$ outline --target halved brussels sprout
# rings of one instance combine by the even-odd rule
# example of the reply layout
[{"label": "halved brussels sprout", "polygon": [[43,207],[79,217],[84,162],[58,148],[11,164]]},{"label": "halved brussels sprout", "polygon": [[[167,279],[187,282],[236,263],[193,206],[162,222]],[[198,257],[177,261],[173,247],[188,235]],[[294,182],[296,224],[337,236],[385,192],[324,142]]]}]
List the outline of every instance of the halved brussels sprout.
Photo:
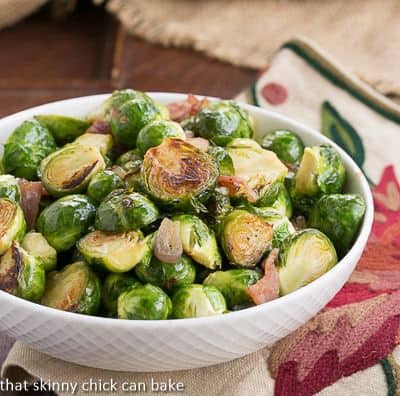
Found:
[{"label": "halved brussels sprout", "polygon": [[102,299],[103,305],[109,313],[113,316],[117,316],[117,304],[119,296],[124,292],[130,290],[134,286],[141,285],[137,278],[130,274],[124,273],[109,273],[105,279],[102,288]]},{"label": "halved brussels sprout", "polygon": [[308,284],[321,276],[333,267],[337,262],[337,257],[335,249],[328,237],[321,232],[315,229],[305,229],[290,235],[283,242],[280,249],[278,264],[279,272],[280,294],[285,295],[294,291]]},{"label": "halved brussels sprout", "polygon": [[211,146],[208,150],[208,152],[216,161],[218,163],[220,176],[221,175],[231,176],[235,174],[235,171],[232,159],[227,151],[227,150],[222,147],[216,146]]},{"label": "halved brussels sprout", "polygon": [[41,264],[43,268],[46,272],[55,269],[57,265],[57,251],[50,245],[42,234],[37,232],[32,231],[26,234],[21,243],[22,248],[26,250],[29,254],[33,255]]},{"label": "halved brussels sprout", "polygon": [[[288,171],[286,167],[278,158],[275,153],[265,150],[253,140],[249,139],[234,139],[226,148],[233,162],[235,172],[235,176],[243,180],[251,190],[255,192],[255,201],[259,201],[264,206],[270,205],[278,196],[280,183],[283,181]],[[235,198],[244,199],[242,195]]]},{"label": "halved brussels sprout", "polygon": [[306,213],[310,210],[315,201],[323,194],[329,194],[340,193],[344,185],[346,172],[345,168],[339,156],[334,149],[334,148],[328,145],[306,147],[298,170],[293,181],[291,188],[291,194],[294,205],[297,209]]},{"label": "halved brussels sprout", "polygon": [[134,173],[139,171],[141,167],[143,160],[143,158],[140,153],[138,149],[134,149],[128,151],[120,156],[116,161],[116,165],[120,166],[121,167],[128,173]]},{"label": "halved brussels sprout", "polygon": [[113,139],[111,135],[107,134],[85,133],[74,140],[73,144],[92,146],[97,148],[103,156],[107,156],[111,155],[113,148]]},{"label": "halved brussels sprout", "polygon": [[62,198],[52,203],[41,212],[37,222],[37,229],[44,236],[51,246],[59,252],[65,251],[73,247],[82,235],[86,233],[94,221],[96,210],[95,206],[91,202],[85,195],[71,195]]},{"label": "halved brussels sprout", "polygon": [[96,174],[91,180],[88,186],[87,195],[97,204],[104,200],[108,194],[115,190],[122,189],[126,186],[124,182],[116,173],[109,169],[107,169]]},{"label": "halved brussels sprout", "polygon": [[15,202],[5,198],[1,198],[0,201],[0,255],[4,254],[11,246],[13,240],[21,241],[25,233],[27,227],[25,219],[24,214],[20,206]]},{"label": "halved brussels sprout", "polygon": [[167,291],[170,291],[178,287],[194,283],[196,276],[196,269],[191,259],[187,256],[183,256],[174,264],[162,262],[154,256],[150,260],[139,263],[135,268],[136,276],[143,282],[152,284],[160,287]]},{"label": "halved brussels sprout", "polygon": [[138,148],[143,155],[152,147],[158,146],[166,137],[175,138],[179,138],[185,140],[186,136],[180,124],[172,121],[162,120],[156,120],[151,122],[145,126],[141,129],[138,135],[136,144]]},{"label": "halved brussels sprout", "polygon": [[271,246],[273,238],[273,231],[272,226],[264,222],[257,216],[245,210],[237,209],[228,214],[224,219],[220,227],[220,242],[225,254],[230,261],[232,265],[243,267],[254,267],[261,259],[264,254]]},{"label": "halved brussels sprout", "polygon": [[15,202],[19,203],[21,198],[20,188],[18,182],[18,181],[14,176],[10,175],[0,175],[0,198],[7,198]]},{"label": "halved brussels sprout", "polygon": [[218,315],[226,313],[227,309],[226,302],[223,295],[216,287],[209,285],[192,284],[190,285],[184,286],[177,289],[172,298],[173,306],[172,317],[179,319],[210,316]]},{"label": "halved brussels sprout", "polygon": [[76,262],[66,266],[60,271],[53,271],[49,273],[46,279],[46,286],[44,294],[41,300],[42,304],[56,309],[78,313],[92,315],[97,313],[100,307],[101,299],[101,284],[96,274],[90,269],[88,265],[83,262]]},{"label": "halved brussels sprout", "polygon": [[105,162],[100,152],[96,147],[75,144],[68,145],[45,158],[41,163],[40,170],[42,182],[48,192],[55,196],[61,196],[84,191],[88,185],[92,177],[101,171],[105,169]]},{"label": "halved brussels sprout", "polygon": [[77,246],[78,249],[88,263],[94,265],[112,272],[127,272],[137,265],[148,253],[151,248],[147,245],[147,240],[143,238],[143,234],[139,231],[134,231],[123,233],[117,233],[109,234],[99,231],[95,231],[88,234],[78,241]]},{"label": "halved brussels sprout", "polygon": [[351,245],[358,230],[366,210],[366,206],[364,200],[361,196],[354,194],[333,194],[320,197],[312,209],[309,216],[309,226],[318,229],[328,236],[336,248],[339,255],[344,255]]},{"label": "halved brussels sprout", "polygon": [[217,269],[221,267],[222,260],[219,252],[217,243],[214,232],[208,228],[206,224],[196,216],[188,214],[182,214],[173,217],[173,220],[180,222],[180,233],[184,252],[188,255],[195,261],[205,267],[211,269]]},{"label": "halved brussels sprout", "polygon": [[299,163],[302,157],[304,150],[304,145],[301,139],[294,133],[290,131],[286,130],[277,130],[266,134],[262,140],[261,144],[263,148],[272,151],[277,155],[280,160],[289,165],[295,165]]},{"label": "halved brussels sprout", "polygon": [[118,299],[118,319],[143,320],[165,320],[170,316],[172,309],[172,304],[170,299],[166,293],[160,288],[150,284],[144,285],[135,285],[129,290],[121,294]]},{"label": "halved brussels sprout", "polygon": [[39,301],[43,294],[45,286],[45,272],[40,263],[35,257],[29,254],[23,249],[21,247],[17,241],[14,240],[10,248],[0,259],[0,289],[9,293],[34,302]]},{"label": "halved brussels sprout", "polygon": [[232,269],[225,271],[216,271],[207,276],[203,283],[206,285],[211,285],[217,288],[223,295],[226,301],[228,308],[234,310],[240,309],[254,305],[254,304],[247,290],[250,285],[254,284],[261,278],[261,274],[259,272],[249,269]]},{"label": "halved brussels sprout", "polygon": [[61,146],[71,142],[79,136],[85,133],[85,131],[89,128],[90,124],[86,121],[79,119],[71,117],[60,115],[39,115],[34,117],[38,122],[49,130],[53,136],[57,144]]},{"label": "halved brussels sprout", "polygon": [[223,187],[217,187],[212,195],[208,200],[206,204],[207,208],[207,221],[215,230],[223,219],[232,209],[228,193]]},{"label": "halved brussels sprout", "polygon": [[3,165],[6,173],[12,174],[15,176],[31,180],[37,180],[37,170],[42,160],[56,150],[56,144],[54,138],[48,130],[36,121],[25,121],[20,126],[15,129],[8,139],[4,147]]},{"label": "halved brussels sprout", "polygon": [[146,197],[142,194],[125,190],[116,190],[108,195],[104,201],[100,205],[97,210],[95,225],[98,230],[109,232],[118,232],[134,230],[141,228],[152,223],[158,219],[159,213],[155,205]]},{"label": "halved brussels sprout", "polygon": [[213,103],[207,108],[202,108],[193,119],[190,125],[192,131],[197,135],[212,141],[217,145],[224,146],[230,142],[235,138],[251,138],[253,135],[253,130],[249,116],[246,110],[242,109],[235,103],[228,101],[221,101],[219,102]]},{"label": "halved brussels sprout", "polygon": [[218,169],[217,165],[211,156],[188,143],[179,139],[166,138],[159,146],[149,149],[145,156],[141,172],[144,184],[149,194],[160,203],[168,207],[185,210],[192,210],[199,211],[204,209],[202,204],[209,196],[211,191],[215,186],[218,173]]}]

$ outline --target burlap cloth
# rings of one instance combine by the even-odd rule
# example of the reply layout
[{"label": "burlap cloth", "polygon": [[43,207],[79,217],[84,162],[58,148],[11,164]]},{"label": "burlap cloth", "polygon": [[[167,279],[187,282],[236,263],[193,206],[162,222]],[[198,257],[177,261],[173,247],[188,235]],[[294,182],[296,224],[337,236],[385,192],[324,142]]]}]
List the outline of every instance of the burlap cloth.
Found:
[{"label": "burlap cloth", "polygon": [[[328,135],[352,155],[369,179],[374,193],[376,216],[371,237],[361,260],[349,281],[322,312],[295,332],[278,342],[269,350],[262,350],[249,356],[227,363],[202,369],[165,373],[121,373],[91,369],[63,362],[32,350],[19,343],[14,346],[3,366],[2,375],[16,381],[27,380],[31,382],[38,378],[58,384],[70,382],[78,383],[77,395],[90,395],[95,393],[85,392],[82,386],[90,380],[108,382],[112,379],[120,385],[116,394],[124,395],[122,382],[147,383],[147,394],[151,393],[151,382],[178,381],[184,383],[185,391],[177,394],[217,396],[246,395],[311,395],[319,392],[323,395],[400,395],[399,345],[400,341],[400,185],[396,175],[400,174],[400,158],[398,154],[400,139],[400,106],[378,93],[343,68],[321,49],[303,38],[288,42],[276,55],[269,68],[251,87],[240,95],[239,99],[288,115]],[[327,126],[322,123],[322,115],[327,113],[336,121]],[[63,395],[69,392],[58,392]]]}]

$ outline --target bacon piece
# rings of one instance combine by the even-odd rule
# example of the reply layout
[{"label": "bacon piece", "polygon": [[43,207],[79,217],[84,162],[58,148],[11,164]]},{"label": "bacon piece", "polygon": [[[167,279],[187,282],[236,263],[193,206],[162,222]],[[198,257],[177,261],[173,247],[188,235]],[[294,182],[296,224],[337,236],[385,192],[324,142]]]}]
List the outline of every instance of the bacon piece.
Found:
[{"label": "bacon piece", "polygon": [[95,120],[91,126],[87,129],[86,133],[101,134],[111,134],[111,130],[110,126],[108,122],[104,120]]},{"label": "bacon piece", "polygon": [[170,114],[170,118],[174,121],[180,122],[185,119],[198,113],[202,107],[208,107],[208,99],[206,98],[200,100],[193,95],[189,94],[186,100],[179,102],[173,102],[168,104],[167,106]]},{"label": "bacon piece", "polygon": [[258,198],[257,194],[248,184],[243,178],[236,176],[219,176],[218,182],[221,186],[226,187],[229,191],[229,195],[236,197],[245,196],[250,203],[256,202]]},{"label": "bacon piece", "polygon": [[276,248],[274,248],[263,262],[262,264],[264,271],[264,276],[254,284],[248,287],[247,290],[253,302],[257,305],[270,301],[279,297],[279,281],[278,272],[275,266],[275,263],[278,257],[279,250]]},{"label": "bacon piece", "polygon": [[28,228],[29,229],[33,229],[35,226],[38,213],[39,209],[39,205],[42,195],[48,195],[41,182],[32,182],[22,179],[19,181],[19,185],[21,193],[21,207],[24,213]]},{"label": "bacon piece", "polygon": [[186,141],[197,148],[202,151],[207,152],[208,149],[210,144],[208,140],[200,137],[189,137],[191,138],[187,138]]}]

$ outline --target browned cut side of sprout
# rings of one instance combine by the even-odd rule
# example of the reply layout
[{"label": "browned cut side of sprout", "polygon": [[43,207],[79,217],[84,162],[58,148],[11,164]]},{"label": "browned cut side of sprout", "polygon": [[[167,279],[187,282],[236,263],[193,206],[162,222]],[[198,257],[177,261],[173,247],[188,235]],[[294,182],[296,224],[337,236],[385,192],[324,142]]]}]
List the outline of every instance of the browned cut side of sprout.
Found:
[{"label": "browned cut side of sprout", "polygon": [[208,148],[209,148],[210,144],[208,140],[200,137],[190,137],[192,138],[187,138],[186,141],[202,151],[207,152]]},{"label": "browned cut side of sprout", "polygon": [[33,229],[35,226],[38,213],[39,209],[39,205],[42,195],[45,190],[41,182],[30,182],[23,179],[19,181],[19,185],[21,193],[21,207],[23,210],[28,229]]},{"label": "browned cut side of sprout", "polygon": [[249,286],[247,290],[250,296],[254,303],[258,305],[266,302],[270,301],[279,297],[279,281],[278,272],[275,266],[275,262],[278,260],[279,249],[275,248],[274,247],[262,264],[264,271],[264,276],[253,285]]},{"label": "browned cut side of sprout", "polygon": [[180,236],[180,226],[179,222],[175,222],[165,217],[161,223],[159,228],[156,234],[154,245],[154,254],[159,260],[163,262],[172,264],[177,262],[183,253],[183,249],[182,242]]}]

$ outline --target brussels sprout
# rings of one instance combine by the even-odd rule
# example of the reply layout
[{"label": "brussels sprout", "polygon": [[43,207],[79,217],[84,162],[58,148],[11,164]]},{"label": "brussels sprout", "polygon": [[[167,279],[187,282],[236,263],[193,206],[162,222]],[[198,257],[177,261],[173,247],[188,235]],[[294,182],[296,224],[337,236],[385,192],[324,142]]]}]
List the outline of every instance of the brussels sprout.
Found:
[{"label": "brussels sprout", "polygon": [[361,196],[353,194],[333,194],[320,197],[312,209],[309,216],[309,226],[318,229],[327,235],[333,243],[339,255],[344,255],[351,245],[358,230],[366,210],[365,202]]},{"label": "brussels sprout", "polygon": [[55,269],[57,264],[57,253],[55,249],[50,245],[42,234],[37,232],[28,232],[25,236],[21,244],[22,248],[26,250],[29,254],[35,257],[41,264],[44,270],[47,272]]},{"label": "brussels sprout", "polygon": [[231,176],[235,174],[235,171],[232,159],[228,153],[223,147],[215,146],[211,146],[208,150],[208,152],[216,161],[218,163],[220,176],[221,175]]},{"label": "brussels sprout", "polygon": [[151,249],[147,244],[147,240],[143,238],[143,234],[139,231],[134,231],[123,233],[119,233],[107,234],[100,231],[95,231],[88,234],[78,241],[77,246],[78,249],[88,263],[94,265],[112,272],[126,272],[130,270],[134,267],[148,254]]},{"label": "brussels sprout", "polygon": [[219,187],[214,190],[214,192],[207,202],[207,221],[213,228],[217,228],[220,223],[225,216],[232,210],[232,208],[228,194],[224,188]]},{"label": "brussels sprout", "polygon": [[101,154],[97,148],[92,146],[88,146],[73,144],[75,145],[69,145],[53,153],[47,157],[41,162],[40,169],[43,184],[48,192],[55,196],[60,196],[84,191],[88,185],[92,177],[101,171],[105,169],[105,163]]},{"label": "brussels sprout", "polygon": [[278,157],[282,161],[286,164],[293,165],[300,163],[304,150],[304,144],[298,136],[292,132],[287,130],[277,130],[266,134],[262,140],[261,146],[266,149],[274,152]]},{"label": "brussels sprout", "polygon": [[115,190],[124,188],[125,184],[123,180],[115,173],[111,170],[105,170],[98,173],[93,177],[88,185],[87,194],[96,204],[100,203],[108,194]]},{"label": "brussels sprout", "polygon": [[217,242],[213,231],[210,230],[204,222],[194,215],[186,214],[182,214],[173,217],[173,220],[180,222],[180,233],[184,252],[188,255],[195,261],[205,267],[211,269],[217,269],[221,267],[222,260],[218,248]]},{"label": "brussels sprout", "polygon": [[152,223],[158,219],[159,213],[155,205],[146,197],[138,193],[125,190],[116,190],[108,195],[104,201],[99,206],[97,211],[95,225],[98,230],[109,232],[118,232],[138,229]]},{"label": "brussels sprout", "polygon": [[130,173],[134,173],[140,170],[141,164],[142,166],[143,159],[138,150],[139,149],[135,149],[128,151],[120,156],[116,161],[116,165],[117,165],[123,168],[126,172]]},{"label": "brussels sprout", "polygon": [[37,170],[42,160],[56,150],[56,144],[52,135],[48,130],[36,121],[26,121],[16,128],[8,139],[4,147],[3,165],[6,173],[10,173],[15,176],[31,180],[37,180]]},{"label": "brussels sprout", "polygon": [[165,263],[153,256],[150,260],[139,263],[135,268],[136,276],[143,282],[152,284],[160,287],[167,291],[173,290],[178,287],[193,283],[196,277],[196,269],[191,259],[186,256],[182,256],[175,264]]},{"label": "brussels sprout", "polygon": [[26,227],[27,227],[23,211],[18,204],[8,199],[4,198],[0,198],[0,256],[6,252],[11,246],[13,240],[17,240],[20,241],[23,237],[26,231]]},{"label": "brussels sprout", "polygon": [[280,249],[278,264],[279,272],[280,294],[285,295],[294,291],[317,279],[333,267],[337,262],[337,257],[335,249],[329,238],[319,231],[315,229],[304,229],[288,236],[283,242]]},{"label": "brussels sprout", "polygon": [[78,313],[91,315],[97,313],[100,307],[101,299],[101,284],[96,274],[83,262],[76,262],[66,266],[60,271],[53,271],[49,273],[46,279],[46,286],[44,294],[41,300],[42,304],[56,309]]},{"label": "brussels sprout", "polygon": [[61,146],[71,142],[79,136],[85,133],[85,131],[89,128],[90,124],[86,121],[79,119],[71,117],[60,115],[39,115],[34,117],[38,122],[49,130],[53,136],[57,144]]},{"label": "brussels sprout", "polygon": [[263,255],[271,246],[273,235],[272,226],[264,222],[257,216],[245,210],[237,209],[228,214],[224,219],[220,227],[220,239],[221,245],[227,257],[233,265],[243,267],[254,267],[261,259]]},{"label": "brussels sprout", "polygon": [[119,296],[124,292],[130,290],[134,286],[139,286],[140,282],[136,278],[130,274],[122,273],[110,273],[105,279],[102,288],[102,301],[104,306],[109,313],[116,317],[117,313],[117,304]]},{"label": "brussels sprout", "polygon": [[255,283],[261,278],[261,274],[259,272],[249,269],[232,269],[225,271],[217,271],[207,276],[203,283],[206,285],[211,285],[217,288],[223,295],[226,301],[228,308],[234,310],[254,305],[253,301],[248,293],[247,288],[251,285]]},{"label": "brussels sprout", "polygon": [[74,140],[73,144],[76,144],[96,147],[100,152],[103,156],[107,156],[111,155],[113,148],[113,137],[109,134],[105,134],[85,133],[79,137],[75,140]]},{"label": "brussels sprout", "polygon": [[176,209],[200,211],[204,210],[202,203],[208,198],[212,190],[215,186],[218,174],[218,169],[217,165],[211,156],[183,140],[177,139],[166,138],[159,146],[149,149],[145,155],[141,172],[143,182],[148,193],[158,202],[168,207]]},{"label": "brussels sprout", "polygon": [[42,297],[45,286],[45,272],[40,263],[35,257],[29,254],[23,249],[21,247],[17,241],[14,240],[9,250],[0,258],[0,289],[12,294],[31,301],[38,301]]},{"label": "brussels sprout", "polygon": [[177,289],[172,298],[173,304],[172,317],[179,319],[210,316],[222,314],[226,312],[227,310],[226,302],[223,295],[216,287],[209,285],[192,284],[190,285],[184,286]]},{"label": "brussels sprout", "polygon": [[221,101],[211,104],[210,108],[202,108],[194,118],[191,123],[191,129],[195,134],[212,141],[217,145],[224,146],[230,142],[235,138],[251,138],[253,135],[253,131],[247,111],[241,108],[235,103],[227,101]]},{"label": "brussels sprout", "polygon": [[159,102],[155,102],[156,106],[158,109],[161,115],[161,118],[165,120],[170,120],[170,115],[169,110],[167,106]]},{"label": "brussels sprout", "polygon": [[[255,140],[247,139],[235,139],[227,146],[227,150],[233,161],[235,172],[235,176],[240,178],[247,183],[248,187],[256,193],[256,197],[253,201],[259,201],[259,205],[267,206],[271,204],[278,196],[280,189],[280,184],[284,179],[288,171],[286,167],[278,158],[275,153],[262,149]],[[238,199],[243,199],[244,197],[239,196]]]},{"label": "brussels sprout", "polygon": [[118,309],[118,319],[143,320],[165,320],[170,316],[172,309],[172,304],[170,299],[164,291],[158,287],[150,284],[134,286],[129,290],[123,293],[119,296],[117,305]]},{"label": "brussels sprout", "polygon": [[93,223],[95,216],[96,208],[85,195],[71,195],[62,198],[54,202],[42,211],[37,222],[37,229],[46,239],[53,248],[60,252],[65,251],[73,247],[80,237],[87,232],[89,228]]},{"label": "brussels sprout", "polygon": [[21,196],[18,181],[14,176],[10,175],[0,175],[0,198],[7,198],[17,203],[21,202],[20,201]]},{"label": "brussels sprout", "polygon": [[156,119],[161,119],[161,114],[159,110],[152,99],[148,97],[140,98],[128,100],[119,107],[113,107],[110,114],[110,123],[112,134],[118,142],[130,148],[135,147],[138,134],[141,129],[147,124]]},{"label": "brussels sprout", "polygon": [[291,199],[289,194],[284,184],[283,183],[280,185],[280,189],[278,194],[276,198],[273,203],[272,202],[268,208],[268,210],[270,210],[276,212],[280,214],[289,218],[291,218],[293,214],[293,209]]},{"label": "brussels sprout", "polygon": [[291,194],[294,206],[301,211],[307,213],[316,200],[323,194],[329,194],[340,193],[344,184],[346,171],[344,166],[339,156],[331,146],[327,145],[323,145],[305,148],[302,159],[294,180],[291,186]]},{"label": "brussels sprout", "polygon": [[177,123],[172,121],[162,120],[156,120],[151,122],[145,126],[141,129],[138,135],[136,144],[138,148],[143,155],[152,147],[157,146],[167,137],[174,138],[179,138],[185,140],[186,136],[181,126]]}]

